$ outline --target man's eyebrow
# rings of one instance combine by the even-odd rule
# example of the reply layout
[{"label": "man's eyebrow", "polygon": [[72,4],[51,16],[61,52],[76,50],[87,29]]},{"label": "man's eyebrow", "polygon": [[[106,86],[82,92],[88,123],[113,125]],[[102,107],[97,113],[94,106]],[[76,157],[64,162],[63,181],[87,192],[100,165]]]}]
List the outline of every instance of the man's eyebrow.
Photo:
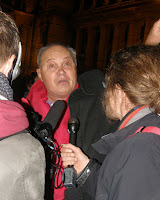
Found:
[{"label": "man's eyebrow", "polygon": [[56,60],[53,58],[49,59],[46,61],[46,63],[52,60]]},{"label": "man's eyebrow", "polygon": [[64,57],[64,59],[68,59],[68,58],[72,59],[72,57],[70,56],[66,57]]}]

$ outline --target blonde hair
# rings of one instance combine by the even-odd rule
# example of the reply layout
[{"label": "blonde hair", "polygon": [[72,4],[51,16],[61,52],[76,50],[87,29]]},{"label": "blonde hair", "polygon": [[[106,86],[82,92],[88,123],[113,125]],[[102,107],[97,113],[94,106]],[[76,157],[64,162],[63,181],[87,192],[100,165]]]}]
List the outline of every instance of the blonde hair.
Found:
[{"label": "blonde hair", "polygon": [[114,91],[117,85],[121,87],[121,88],[126,94],[131,103],[132,103],[136,106],[148,105],[152,108],[154,108],[156,113],[160,113],[160,49],[159,47],[139,45],[137,46],[129,47],[119,51],[114,54],[111,60],[111,64],[106,74],[106,89],[104,95],[104,99],[103,104],[105,109],[106,100],[109,91]]}]

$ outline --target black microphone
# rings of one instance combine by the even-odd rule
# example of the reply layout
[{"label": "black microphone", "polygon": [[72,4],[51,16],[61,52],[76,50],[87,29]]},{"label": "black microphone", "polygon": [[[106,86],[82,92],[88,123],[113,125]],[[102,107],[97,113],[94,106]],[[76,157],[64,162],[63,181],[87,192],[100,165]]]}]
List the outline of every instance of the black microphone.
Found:
[{"label": "black microphone", "polygon": [[76,118],[71,118],[68,122],[68,130],[70,134],[70,138],[69,142],[74,145],[76,145],[77,132],[79,129],[79,120]]},{"label": "black microphone", "polygon": [[[69,188],[75,188],[76,186],[76,173],[73,167],[74,166],[69,166],[69,167],[64,169],[64,184],[63,182],[64,187]],[[70,134],[70,138],[69,142],[74,145],[76,145],[77,132],[79,129],[79,120],[76,118],[71,118],[68,123],[68,130]]]},{"label": "black microphone", "polygon": [[[52,106],[46,116],[44,120],[36,123],[37,124],[36,133],[36,134],[41,141],[45,149],[46,163],[46,174],[45,176],[47,188],[50,188],[51,186],[51,181],[53,176],[53,172],[54,172],[54,188],[55,186],[55,177],[57,173],[57,170],[60,170],[58,165],[59,165],[60,160],[60,156],[56,149],[56,145],[55,144],[50,137],[51,136],[54,129],[55,129],[59,122],[61,117],[62,116],[65,109],[65,105],[64,101],[58,100]],[[55,158],[54,165],[53,162],[53,156]],[[49,192],[50,189],[47,189],[47,192]],[[54,171],[54,169],[56,169],[55,172]],[[58,185],[57,189],[59,187]],[[57,162],[58,164],[55,163]]]},{"label": "black microphone", "polygon": [[55,129],[61,117],[65,107],[65,103],[63,101],[59,100],[57,101],[56,101],[50,109],[45,118],[42,122],[40,122],[38,127],[36,131],[37,135],[41,138],[43,139],[52,135],[53,130]]}]

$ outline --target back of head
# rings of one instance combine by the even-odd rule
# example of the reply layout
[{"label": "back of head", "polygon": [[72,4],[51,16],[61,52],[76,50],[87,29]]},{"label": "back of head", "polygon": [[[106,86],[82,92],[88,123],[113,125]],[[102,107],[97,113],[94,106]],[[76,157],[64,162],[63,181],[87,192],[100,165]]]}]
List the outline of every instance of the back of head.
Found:
[{"label": "back of head", "polygon": [[106,93],[108,89],[109,90],[113,91],[118,84],[126,94],[129,99],[135,106],[148,105],[155,108],[155,113],[160,113],[160,47],[148,46],[139,45],[137,46],[129,47],[119,51],[115,53],[111,60],[111,64],[107,74],[106,75]]},{"label": "back of head", "polygon": [[16,25],[14,21],[11,17],[4,13],[0,11],[0,66],[1,66],[13,55],[17,56],[18,54],[19,43],[20,39],[18,30]]}]

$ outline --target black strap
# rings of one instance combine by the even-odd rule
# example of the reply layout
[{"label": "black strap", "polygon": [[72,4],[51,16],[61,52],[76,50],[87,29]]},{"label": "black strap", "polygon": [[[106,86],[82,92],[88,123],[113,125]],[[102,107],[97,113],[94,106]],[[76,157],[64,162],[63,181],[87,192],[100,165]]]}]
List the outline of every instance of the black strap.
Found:
[{"label": "black strap", "polygon": [[90,159],[89,163],[87,165],[83,170],[77,177],[76,182],[78,186],[80,186],[85,183],[86,180],[91,173],[91,170],[96,162],[96,160],[94,159]]},{"label": "black strap", "polygon": [[145,125],[144,128],[143,126],[139,132],[143,132],[143,131],[146,127]]}]

